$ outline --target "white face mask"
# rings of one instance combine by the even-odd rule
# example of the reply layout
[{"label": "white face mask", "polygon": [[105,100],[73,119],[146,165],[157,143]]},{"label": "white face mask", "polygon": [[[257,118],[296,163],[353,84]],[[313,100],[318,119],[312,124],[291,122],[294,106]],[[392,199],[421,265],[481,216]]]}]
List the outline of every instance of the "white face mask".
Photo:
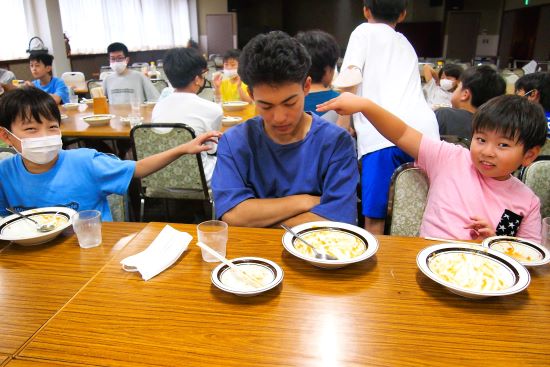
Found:
[{"label": "white face mask", "polygon": [[20,139],[18,138],[10,132],[10,134],[21,142],[21,152],[19,152],[24,158],[36,164],[45,164],[49,163],[55,159],[62,148],[62,144],[61,135],[54,135],[35,138],[26,138]]},{"label": "white face mask", "polygon": [[126,69],[127,65],[126,61],[122,61],[120,62],[114,62],[110,63],[110,65],[111,69],[115,71],[117,74],[121,74]]},{"label": "white face mask", "polygon": [[449,91],[453,88],[454,84],[452,80],[448,79],[441,79],[440,82],[440,86],[443,90],[448,91]]},{"label": "white face mask", "polygon": [[225,69],[224,68],[223,73],[226,78],[231,78],[237,76],[237,69]]}]

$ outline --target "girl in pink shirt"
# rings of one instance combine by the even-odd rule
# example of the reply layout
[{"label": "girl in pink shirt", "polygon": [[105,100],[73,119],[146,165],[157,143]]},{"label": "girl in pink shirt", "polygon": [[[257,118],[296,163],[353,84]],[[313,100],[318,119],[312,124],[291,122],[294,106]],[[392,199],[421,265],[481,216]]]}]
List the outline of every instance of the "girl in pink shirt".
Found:
[{"label": "girl in pink shirt", "polygon": [[361,112],[381,134],[415,159],[418,166],[426,170],[430,183],[427,205],[424,214],[420,235],[456,239],[479,239],[497,235],[512,235],[540,242],[541,229],[540,201],[532,191],[510,174],[521,166],[527,166],[535,160],[546,140],[546,120],[542,108],[519,96],[507,95],[496,97],[480,107],[473,117],[473,133],[470,151],[456,145],[426,137],[389,112],[367,99],[348,93],[318,106],[317,111],[322,112],[332,109],[343,115]]}]

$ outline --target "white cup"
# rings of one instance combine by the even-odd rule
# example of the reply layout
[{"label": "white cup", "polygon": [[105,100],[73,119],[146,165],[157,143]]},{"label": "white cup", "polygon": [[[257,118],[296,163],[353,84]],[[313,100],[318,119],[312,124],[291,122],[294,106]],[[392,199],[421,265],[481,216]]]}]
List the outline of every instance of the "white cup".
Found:
[{"label": "white cup", "polygon": [[102,241],[101,224],[101,213],[96,210],[86,210],[75,213],[72,218],[73,229],[77,236],[79,244],[81,248],[92,248],[100,245]]},{"label": "white cup", "polygon": [[79,99],[78,95],[70,95],[70,103],[78,103],[78,97]]},{"label": "white cup", "polygon": [[[228,226],[226,222],[215,220],[211,220],[200,223],[197,227],[197,233],[199,242],[203,242],[224,257],[226,256],[226,247],[228,236]],[[218,262],[219,260],[201,248],[203,260],[207,262]]]},{"label": "white cup", "polygon": [[550,217],[547,217],[542,219],[542,242],[541,244],[550,250]]}]

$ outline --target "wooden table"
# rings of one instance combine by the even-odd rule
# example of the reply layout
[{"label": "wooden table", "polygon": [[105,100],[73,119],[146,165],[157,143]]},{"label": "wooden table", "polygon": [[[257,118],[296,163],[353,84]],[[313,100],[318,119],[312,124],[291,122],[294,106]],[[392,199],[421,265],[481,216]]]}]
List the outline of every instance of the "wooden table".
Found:
[{"label": "wooden table", "polygon": [[[77,110],[66,110],[60,106],[61,113],[66,114],[68,117],[62,120],[61,128],[62,136],[66,138],[86,138],[109,139],[129,139],[131,128],[129,124],[121,121],[119,117],[127,117],[131,112],[131,105],[109,105],[109,113],[117,116],[111,120],[109,125],[93,127],[84,122],[82,118],[93,114],[93,109],[90,104],[86,111],[80,112]],[[250,104],[244,110],[231,112],[224,111],[224,115],[240,117],[245,121],[250,118],[256,116],[255,105]],[[144,118],[144,122],[150,122],[152,114],[153,106],[141,107],[141,114]],[[226,130],[230,127],[222,126],[222,131]]]},{"label": "wooden table", "polygon": [[[144,249],[155,237],[165,224],[150,223],[124,250],[114,256],[96,277],[39,331],[15,358],[63,362],[74,365],[117,366],[370,366],[491,366],[548,365],[550,336],[550,266],[532,270],[532,281],[528,290],[513,296],[480,300],[465,299],[449,292],[423,275],[416,267],[416,253],[431,243],[421,239],[381,236],[379,253],[368,261],[337,270],[322,270],[290,255],[281,245],[282,230],[229,228],[228,257],[259,256],[276,261],[285,271],[284,281],[279,287],[256,297],[244,298],[225,293],[211,285],[210,274],[216,263],[204,263],[194,240],[189,249],[176,264],[163,273],[145,283],[137,273],[127,273],[120,269],[120,259]],[[179,229],[195,235],[195,225],[173,225]]]},{"label": "wooden table", "polygon": [[66,304],[107,262],[110,258],[124,247],[134,235],[144,227],[145,223],[103,223],[103,242],[101,246],[93,249],[80,249],[74,234],[62,235],[53,241],[43,245],[27,247],[0,241],[0,354],[15,354],[39,329],[42,325]]}]

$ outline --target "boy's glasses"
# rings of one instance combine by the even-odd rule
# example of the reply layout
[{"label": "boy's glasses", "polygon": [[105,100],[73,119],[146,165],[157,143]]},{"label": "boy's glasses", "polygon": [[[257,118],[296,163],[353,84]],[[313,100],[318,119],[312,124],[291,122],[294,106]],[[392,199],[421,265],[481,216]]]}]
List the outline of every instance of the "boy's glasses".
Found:
[{"label": "boy's glasses", "polygon": [[117,57],[115,58],[109,58],[109,61],[112,62],[124,62],[126,59],[126,57]]}]

